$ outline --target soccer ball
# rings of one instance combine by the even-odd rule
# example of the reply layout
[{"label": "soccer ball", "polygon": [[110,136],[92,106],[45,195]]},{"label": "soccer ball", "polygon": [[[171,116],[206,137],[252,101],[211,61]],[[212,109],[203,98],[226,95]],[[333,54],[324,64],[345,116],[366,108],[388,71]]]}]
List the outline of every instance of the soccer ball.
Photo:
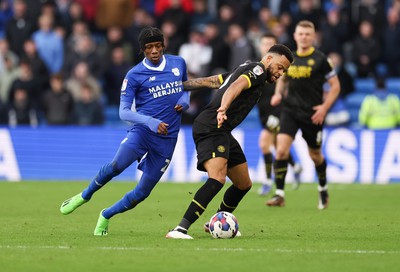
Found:
[{"label": "soccer ball", "polygon": [[229,238],[233,238],[235,237],[237,233],[239,228],[238,221],[234,215],[231,213],[222,211],[217,213],[212,216],[209,222],[209,227],[210,233],[213,238],[220,238],[224,239]]}]

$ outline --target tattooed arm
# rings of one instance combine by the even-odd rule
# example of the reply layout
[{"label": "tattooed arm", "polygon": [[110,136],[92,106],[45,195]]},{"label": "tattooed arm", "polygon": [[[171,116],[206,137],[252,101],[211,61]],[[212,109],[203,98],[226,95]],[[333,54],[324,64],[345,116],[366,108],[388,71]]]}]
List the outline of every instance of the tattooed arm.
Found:
[{"label": "tattooed arm", "polygon": [[213,76],[190,79],[182,83],[185,90],[192,90],[202,88],[218,89],[222,84],[223,82],[223,75],[219,74],[220,75],[213,75]]}]

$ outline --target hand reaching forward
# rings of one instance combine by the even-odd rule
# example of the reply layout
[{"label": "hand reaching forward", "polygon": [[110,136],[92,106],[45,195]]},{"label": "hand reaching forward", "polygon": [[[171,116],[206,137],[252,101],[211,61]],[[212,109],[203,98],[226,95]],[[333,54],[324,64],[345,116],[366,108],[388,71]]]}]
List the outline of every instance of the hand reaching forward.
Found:
[{"label": "hand reaching forward", "polygon": [[227,120],[226,112],[226,108],[225,107],[221,107],[216,111],[218,112],[217,115],[217,122],[218,128],[220,128],[225,120]]}]

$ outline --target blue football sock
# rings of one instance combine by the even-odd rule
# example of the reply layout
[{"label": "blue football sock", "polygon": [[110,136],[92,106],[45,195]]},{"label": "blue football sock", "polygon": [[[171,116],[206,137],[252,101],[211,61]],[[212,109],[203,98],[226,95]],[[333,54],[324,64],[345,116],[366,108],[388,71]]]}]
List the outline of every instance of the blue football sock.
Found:
[{"label": "blue football sock", "polygon": [[87,200],[90,200],[93,194],[103,186],[114,177],[120,174],[121,171],[115,171],[112,163],[107,163],[109,164],[106,164],[101,168],[96,176],[91,182],[87,188],[82,192],[82,197]]}]

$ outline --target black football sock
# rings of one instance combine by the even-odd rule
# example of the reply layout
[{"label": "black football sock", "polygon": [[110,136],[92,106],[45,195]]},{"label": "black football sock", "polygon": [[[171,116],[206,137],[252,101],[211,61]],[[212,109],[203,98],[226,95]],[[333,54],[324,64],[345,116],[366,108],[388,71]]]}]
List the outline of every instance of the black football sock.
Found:
[{"label": "black football sock", "polygon": [[210,201],[215,197],[222,188],[223,184],[216,180],[211,178],[209,178],[202,187],[199,188],[184,215],[179,225],[181,227],[188,230],[191,225],[198,219],[205,210]]},{"label": "black football sock", "polygon": [[268,153],[263,155],[264,159],[265,165],[266,174],[268,179],[271,179],[272,173],[272,169],[273,157],[271,153]]},{"label": "black football sock", "polygon": [[318,176],[319,184],[321,187],[325,187],[327,183],[326,175],[326,171],[327,165],[325,158],[321,165],[319,165],[315,167],[316,171]]},{"label": "black football sock", "polygon": [[286,160],[275,160],[274,167],[275,179],[276,189],[279,190],[284,190],[285,182],[285,178],[287,173],[288,161]]},{"label": "black football sock", "polygon": [[226,191],[224,195],[223,200],[220,205],[218,211],[226,211],[231,213],[235,210],[239,203],[246,194],[251,188],[251,187],[245,190],[241,190],[232,184]]}]

